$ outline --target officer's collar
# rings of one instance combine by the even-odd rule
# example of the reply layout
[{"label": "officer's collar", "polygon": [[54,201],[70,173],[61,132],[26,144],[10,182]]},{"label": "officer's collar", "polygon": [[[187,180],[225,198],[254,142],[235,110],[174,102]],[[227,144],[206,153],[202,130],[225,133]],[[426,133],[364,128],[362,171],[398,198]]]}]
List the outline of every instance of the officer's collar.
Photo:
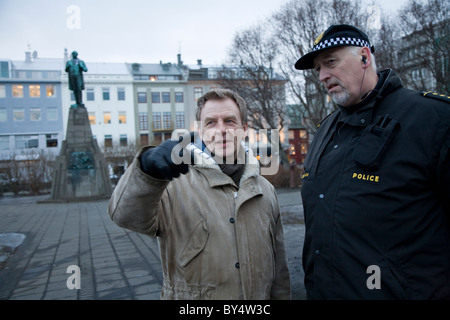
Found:
[{"label": "officer's collar", "polygon": [[338,105],[344,116],[347,116],[354,113],[356,111],[362,111],[369,108],[373,107],[374,104],[372,103],[375,99],[379,100],[398,86],[396,79],[395,78],[391,86],[390,81],[387,81],[393,73],[392,69],[387,69],[377,73],[379,78],[377,84],[374,89],[370,91],[365,94],[366,95],[362,101],[355,105],[347,107],[347,106]]}]

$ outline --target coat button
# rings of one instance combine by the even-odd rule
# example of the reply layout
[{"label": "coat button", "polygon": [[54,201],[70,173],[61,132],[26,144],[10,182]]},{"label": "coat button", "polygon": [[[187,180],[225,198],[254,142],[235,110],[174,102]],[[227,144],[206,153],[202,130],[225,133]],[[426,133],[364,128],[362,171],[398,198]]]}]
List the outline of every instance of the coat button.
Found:
[{"label": "coat button", "polygon": [[320,255],[320,251],[321,250],[317,249],[313,252],[317,255]]},{"label": "coat button", "polygon": [[320,194],[319,197],[321,199],[325,198],[324,197],[324,194]]},{"label": "coat button", "polygon": [[361,124],[363,124],[367,121],[363,118],[361,119],[360,120]]},{"label": "coat button", "polygon": [[236,262],[235,264],[235,268],[239,269],[240,267],[239,262]]},{"label": "coat button", "polygon": [[235,219],[233,217],[229,219],[230,224],[231,223],[234,223],[235,221]]}]

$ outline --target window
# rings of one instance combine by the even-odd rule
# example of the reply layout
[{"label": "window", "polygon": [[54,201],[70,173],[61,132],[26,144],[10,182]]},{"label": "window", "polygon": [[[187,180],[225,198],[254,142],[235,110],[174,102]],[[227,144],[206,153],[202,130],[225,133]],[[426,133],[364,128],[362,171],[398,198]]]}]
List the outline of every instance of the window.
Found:
[{"label": "window", "polygon": [[24,108],[14,108],[13,111],[13,120],[16,121],[24,121],[25,119],[25,115]]},{"label": "window", "polygon": [[38,136],[36,135],[24,135],[22,136],[15,136],[15,143],[16,149],[22,149],[33,148],[37,148],[39,145],[38,140]]},{"label": "window", "polygon": [[147,103],[147,96],[146,92],[139,92],[137,93],[138,99],[138,103]]},{"label": "window", "polygon": [[23,96],[23,85],[12,85],[12,96],[15,97],[22,98]]},{"label": "window", "polygon": [[112,135],[105,135],[104,140],[104,144],[105,148],[112,148]]},{"label": "window", "polygon": [[7,109],[5,108],[0,108],[0,122],[6,122],[7,120]]},{"label": "window", "polygon": [[126,124],[127,122],[126,112],[122,111],[120,112],[119,113],[119,124]]},{"label": "window", "polygon": [[160,130],[162,128],[161,117],[161,113],[159,112],[154,112],[153,115],[153,129],[156,130]]},{"label": "window", "polygon": [[149,143],[149,141],[148,134],[141,134],[140,137],[140,141],[141,145],[148,145]]},{"label": "window", "polygon": [[103,88],[102,90],[103,100],[105,101],[109,101],[110,99],[110,92],[109,88]]},{"label": "window", "polygon": [[125,99],[125,89],[123,88],[118,88],[117,91],[117,97],[118,101],[124,101]]},{"label": "window", "polygon": [[87,101],[94,101],[95,99],[94,89],[92,88],[87,88],[86,91],[86,95]]},{"label": "window", "polygon": [[184,99],[183,92],[175,92],[175,101],[176,103],[180,103],[184,102]]},{"label": "window", "polygon": [[171,113],[169,112],[164,112],[163,115],[163,129],[171,129],[172,125],[171,127]]},{"label": "window", "polygon": [[301,143],[300,146],[300,153],[303,154],[307,154],[308,148],[307,144],[305,143]]},{"label": "window", "polygon": [[142,130],[148,130],[148,118],[147,113],[141,112],[139,114],[139,129]]},{"label": "window", "polygon": [[29,85],[29,96],[32,97],[40,97],[40,85]]},{"label": "window", "polygon": [[170,100],[170,92],[162,92],[162,102],[164,103],[168,103],[172,102]]},{"label": "window", "polygon": [[57,121],[58,119],[58,108],[56,107],[47,107],[47,120],[50,121]]},{"label": "window", "polygon": [[307,139],[307,130],[305,129],[300,129],[299,135],[301,139]]},{"label": "window", "polygon": [[6,92],[5,87],[4,85],[0,85],[0,98],[5,98],[6,96]]},{"label": "window", "polygon": [[120,146],[122,146],[126,147],[127,145],[127,135],[125,134],[121,134],[120,137]]},{"label": "window", "polygon": [[194,98],[196,102],[203,94],[203,89],[200,87],[195,87],[194,90]]},{"label": "window", "polygon": [[41,108],[30,108],[30,120],[33,121],[40,121],[42,120],[41,115]]},{"label": "window", "polygon": [[177,112],[176,115],[176,129],[181,129],[185,127],[184,114],[184,112]]},{"label": "window", "polygon": [[88,116],[89,119],[90,125],[95,125],[96,123],[96,117],[95,112],[90,112],[89,111]]},{"label": "window", "polygon": [[104,120],[103,119],[104,124],[111,124],[111,112],[103,112],[103,116]]},{"label": "window", "polygon": [[9,150],[9,136],[0,136],[0,150]]},{"label": "window", "polygon": [[152,103],[158,103],[162,102],[160,100],[160,93],[158,92],[152,92],[151,95],[152,99]]},{"label": "window", "polygon": [[46,144],[47,148],[51,148],[59,146],[58,145],[58,141],[57,136],[58,138],[57,134],[46,134]]},{"label": "window", "polygon": [[49,97],[55,97],[56,92],[55,89],[55,85],[46,85],[46,96]]}]

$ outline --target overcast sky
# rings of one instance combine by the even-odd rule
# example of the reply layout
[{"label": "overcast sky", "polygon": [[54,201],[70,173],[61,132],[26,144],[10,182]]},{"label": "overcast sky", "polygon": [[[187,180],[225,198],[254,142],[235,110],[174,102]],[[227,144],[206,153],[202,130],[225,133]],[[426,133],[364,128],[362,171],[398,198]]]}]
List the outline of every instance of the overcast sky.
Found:
[{"label": "overcast sky", "polygon": [[[23,60],[28,48],[38,52],[38,56],[44,58],[62,58],[66,47],[69,53],[74,50],[78,51],[80,59],[93,62],[140,62],[145,63],[176,62],[178,52],[182,54],[182,59],[185,64],[195,64],[199,58],[206,64],[222,64],[225,59],[235,33],[253,25],[277,11],[291,0],[120,0],[0,0],[0,59]],[[405,4],[408,0],[375,0],[383,10],[396,10]]]}]

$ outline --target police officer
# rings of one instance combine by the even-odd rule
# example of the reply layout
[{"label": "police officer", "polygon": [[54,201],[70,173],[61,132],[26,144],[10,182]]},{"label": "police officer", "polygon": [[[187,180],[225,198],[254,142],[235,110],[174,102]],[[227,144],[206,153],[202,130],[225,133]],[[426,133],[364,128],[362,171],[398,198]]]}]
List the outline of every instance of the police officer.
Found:
[{"label": "police officer", "polygon": [[374,55],[374,49],[365,33],[351,25],[332,25],[316,39],[313,49],[296,62],[295,68],[301,70],[314,68],[329,94],[339,108],[323,120],[310,147],[305,163],[301,189],[305,217],[306,233],[303,251],[303,264],[305,272],[305,285],[309,299],[450,299],[450,98],[436,93],[421,93],[404,88],[397,74],[391,68],[377,73]]}]

